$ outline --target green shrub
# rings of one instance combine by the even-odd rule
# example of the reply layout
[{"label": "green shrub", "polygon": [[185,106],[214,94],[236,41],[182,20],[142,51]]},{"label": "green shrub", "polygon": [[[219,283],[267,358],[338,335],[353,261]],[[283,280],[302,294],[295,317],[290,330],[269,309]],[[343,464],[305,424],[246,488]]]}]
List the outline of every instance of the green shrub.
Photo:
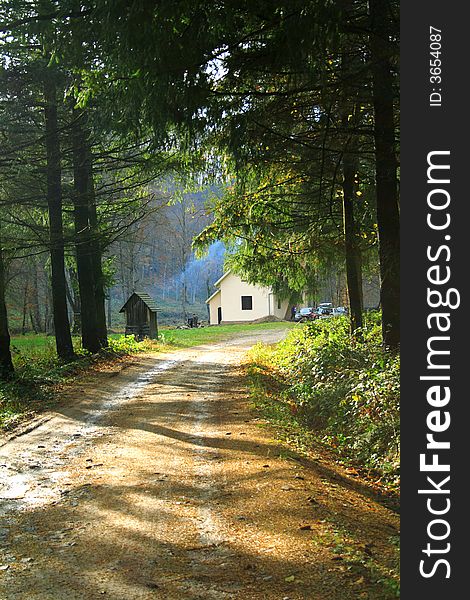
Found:
[{"label": "green shrub", "polygon": [[121,335],[121,336],[108,339],[108,349],[113,352],[117,354],[136,353],[141,351],[143,343],[136,340],[134,336],[130,336]]},{"label": "green shrub", "polygon": [[360,464],[377,471],[390,480],[398,479],[399,459],[399,356],[383,351],[381,344],[380,317],[372,314],[368,319],[360,335],[350,337],[348,318],[334,318],[314,322],[295,328],[276,348],[267,360],[255,352],[254,357],[270,364],[278,381],[282,382],[283,390],[278,395],[278,400],[289,404],[289,413],[298,424],[332,446],[336,451]]}]

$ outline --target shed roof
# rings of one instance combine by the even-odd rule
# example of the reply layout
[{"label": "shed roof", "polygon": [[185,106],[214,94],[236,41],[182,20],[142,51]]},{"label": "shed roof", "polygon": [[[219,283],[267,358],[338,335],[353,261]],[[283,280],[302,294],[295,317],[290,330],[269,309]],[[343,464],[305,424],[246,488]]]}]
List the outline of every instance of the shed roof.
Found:
[{"label": "shed roof", "polygon": [[159,312],[161,309],[158,308],[155,300],[148,294],[144,292],[133,292],[126,302],[120,310],[119,312],[124,312],[128,304],[134,296],[138,297],[149,309],[152,312]]}]

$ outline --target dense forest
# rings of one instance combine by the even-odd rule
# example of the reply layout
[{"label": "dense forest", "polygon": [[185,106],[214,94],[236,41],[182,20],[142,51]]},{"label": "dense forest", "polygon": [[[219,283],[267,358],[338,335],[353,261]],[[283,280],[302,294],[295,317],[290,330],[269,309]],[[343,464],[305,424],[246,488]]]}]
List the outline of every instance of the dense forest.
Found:
[{"label": "dense forest", "polygon": [[333,3],[317,0],[250,3],[157,2],[59,1],[24,2],[20,0],[0,3],[1,84],[0,101],[0,351],[3,377],[12,375],[8,323],[17,331],[54,332],[58,356],[65,361],[74,357],[72,334],[80,334],[83,348],[93,353],[107,345],[107,330],[120,303],[139,286],[178,306],[166,316],[187,314],[190,304],[201,308],[222,268],[224,248],[226,265],[251,282],[269,285],[286,298],[317,289],[323,279],[345,272],[352,332],[360,332],[363,322],[363,280],[369,273],[379,272],[383,345],[391,351],[399,347],[399,222],[397,144],[398,8],[396,2],[349,0]]}]

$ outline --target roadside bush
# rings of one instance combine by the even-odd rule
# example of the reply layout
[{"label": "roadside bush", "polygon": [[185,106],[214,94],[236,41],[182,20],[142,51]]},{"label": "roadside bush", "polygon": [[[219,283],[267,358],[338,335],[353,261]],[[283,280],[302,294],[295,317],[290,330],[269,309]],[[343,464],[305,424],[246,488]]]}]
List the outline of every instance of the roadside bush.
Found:
[{"label": "roadside bush", "polygon": [[117,354],[136,353],[142,351],[142,347],[145,342],[140,342],[136,340],[134,336],[128,336],[123,335],[113,338],[108,338],[108,349],[112,352]]},{"label": "roadside bush", "polygon": [[383,351],[381,345],[380,321],[378,315],[369,315],[360,336],[350,337],[348,319],[343,317],[318,321],[294,328],[267,358],[258,349],[253,355],[254,361],[259,360],[274,370],[275,377],[282,385],[282,391],[276,396],[289,405],[289,414],[300,426],[331,446],[342,455],[370,469],[374,469],[390,480],[398,479],[399,459],[399,357]]}]

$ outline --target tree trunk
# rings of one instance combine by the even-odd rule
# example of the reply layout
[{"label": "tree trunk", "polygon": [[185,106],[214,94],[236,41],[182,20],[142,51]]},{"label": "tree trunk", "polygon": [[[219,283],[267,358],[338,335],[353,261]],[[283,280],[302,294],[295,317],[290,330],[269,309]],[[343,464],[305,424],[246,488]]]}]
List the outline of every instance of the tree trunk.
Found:
[{"label": "tree trunk", "polygon": [[[211,283],[209,275],[206,279],[206,298],[208,298],[212,295],[211,293],[211,289],[212,291]],[[206,304],[207,313],[208,319],[209,324],[210,322],[210,305],[208,304]]]},{"label": "tree trunk", "polygon": [[0,379],[5,380],[11,379],[14,374],[14,369],[11,356],[10,347],[10,338],[8,326],[8,320],[5,299],[5,273],[3,257],[3,250],[0,242]]},{"label": "tree trunk", "polygon": [[24,287],[23,296],[23,307],[22,328],[22,335],[26,335],[26,329],[28,313],[28,293],[29,291],[28,287],[28,283],[26,283]]},{"label": "tree trunk", "polygon": [[35,261],[33,265],[32,292],[32,319],[35,321],[32,324],[35,333],[41,332],[41,317],[39,295],[38,272],[38,266]]},{"label": "tree trunk", "polygon": [[72,133],[73,137],[74,205],[75,244],[80,300],[82,347],[90,352],[95,353],[99,351],[101,347],[97,325],[97,311],[95,299],[95,286],[91,244],[91,231],[89,215],[90,199],[90,186],[89,186],[86,143],[86,133],[83,122],[84,116],[74,110]]},{"label": "tree trunk", "polygon": [[166,295],[167,281],[166,283],[167,270],[167,266],[165,263],[164,268],[163,276],[162,293],[162,301],[165,301]]},{"label": "tree trunk", "polygon": [[363,306],[362,305],[362,276],[360,250],[358,246],[357,234],[354,216],[354,201],[355,203],[354,188],[355,169],[350,157],[345,155],[343,159],[343,216],[346,268],[346,275],[350,313],[350,319],[351,333],[361,328],[363,324],[362,317]]},{"label": "tree trunk", "polygon": [[105,303],[106,299],[105,279],[102,267],[102,249],[99,235],[93,175],[92,160],[91,150],[88,144],[88,178],[90,189],[90,204],[89,209],[90,213],[91,239],[91,254],[94,278],[94,288],[96,309],[97,329],[99,339],[102,347],[108,346],[107,332],[106,311]]},{"label": "tree trunk", "polygon": [[60,150],[57,115],[57,95],[56,86],[53,77],[46,77],[44,84],[45,110],[45,133],[47,160],[47,195],[50,230],[51,279],[54,324],[57,353],[62,360],[72,360],[74,356],[67,306],[66,290],[63,231]]},{"label": "tree trunk", "polygon": [[79,336],[81,335],[81,309],[79,289],[78,276],[76,270],[71,267],[67,269],[68,278],[66,290],[68,302],[72,309],[73,319],[72,330],[72,334]]},{"label": "tree trunk", "polygon": [[108,327],[111,327],[112,325],[112,303],[111,290],[109,290],[108,295],[108,299],[107,306],[108,312],[107,323]]},{"label": "tree trunk", "polygon": [[[83,244],[83,248],[80,252],[83,265],[81,276],[82,282],[80,289],[82,313],[82,333],[86,330],[87,344],[91,348],[99,349],[108,346],[105,301],[106,297],[104,285],[105,281],[102,268],[102,252],[101,241],[99,236],[93,173],[93,159],[87,111],[74,110],[74,173],[76,197],[78,201],[78,211],[76,217],[82,227],[80,240]],[[84,325],[87,315],[93,312],[89,327]],[[77,51],[80,58],[83,53],[80,47]],[[77,244],[77,262],[79,250],[81,244]]]},{"label": "tree trunk", "polygon": [[186,323],[188,313],[187,312],[187,303],[188,305],[187,296],[187,285],[185,279],[185,274],[183,274],[183,279],[181,291],[181,302],[182,304],[183,318]]},{"label": "tree trunk", "polygon": [[[355,206],[357,202],[357,197],[355,193],[357,189],[356,180],[358,167],[357,150],[358,145],[357,134],[354,129],[357,125],[357,86],[352,76],[361,66],[360,54],[355,46],[353,39],[344,36],[341,57],[342,90],[341,109],[341,121],[343,136],[342,172],[343,176],[342,186],[343,196],[343,224],[345,255],[346,279],[349,303],[350,321],[350,329],[352,334],[363,326],[362,313],[363,309],[362,294],[362,282],[361,255],[357,229],[355,221]],[[342,0],[340,2],[346,19],[350,18],[352,10],[352,0]]]},{"label": "tree trunk", "polygon": [[35,319],[32,309],[31,311],[30,309],[29,314],[30,322],[32,331],[36,334],[39,333]]},{"label": "tree trunk", "polygon": [[380,296],[382,311],[382,330],[384,346],[393,349],[398,349],[400,342],[400,239],[397,170],[395,151],[394,106],[394,90],[390,56],[390,26],[389,3],[382,0],[369,0],[371,24],[370,47],[372,66],[372,78],[374,113],[374,127],[376,174],[377,214],[381,285]]},{"label": "tree trunk", "polygon": [[44,331],[48,336],[49,334],[50,325],[49,308],[49,303],[48,294],[46,294],[44,312]]},{"label": "tree trunk", "polygon": [[123,305],[127,300],[128,298],[126,294],[125,281],[125,273],[123,249],[122,240],[119,243],[119,260],[120,270],[121,292],[122,295],[121,302]]}]

